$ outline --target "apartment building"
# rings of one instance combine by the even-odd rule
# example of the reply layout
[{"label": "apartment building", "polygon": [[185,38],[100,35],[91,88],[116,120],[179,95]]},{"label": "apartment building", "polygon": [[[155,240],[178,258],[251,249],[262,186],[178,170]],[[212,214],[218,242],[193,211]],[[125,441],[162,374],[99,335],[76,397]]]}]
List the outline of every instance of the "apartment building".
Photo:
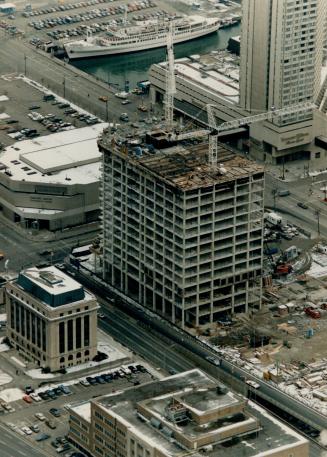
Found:
[{"label": "apartment building", "polygon": [[218,156],[220,164],[218,168],[208,166],[208,144],[187,147],[179,145],[159,151],[154,154],[145,153],[141,156],[129,154],[125,146],[121,147],[109,141],[103,136],[98,145],[103,154],[102,213],[103,223],[103,271],[104,279],[134,299],[181,326],[196,326],[214,322],[223,315],[250,311],[261,306],[264,171],[262,167],[219,146]]},{"label": "apartment building", "polygon": [[94,296],[76,281],[55,267],[51,266],[46,268],[31,268],[21,271],[17,279],[7,283],[5,290],[5,295],[7,318],[7,336],[10,342],[17,350],[22,352],[28,360],[35,362],[38,366],[55,371],[92,360],[97,353],[97,311],[99,307]]},{"label": "apartment building", "polygon": [[308,441],[271,416],[264,410],[253,403],[229,390],[224,386],[198,369],[194,369],[180,374],[114,393],[71,407],[70,412],[68,439],[89,456],[96,457],[176,457],[181,455],[211,457],[222,455],[226,457],[256,457],[263,456],[289,457],[294,455],[301,457],[308,457]]},{"label": "apartment building", "polygon": [[[323,0],[243,0],[242,5],[241,63],[240,68],[240,107],[252,113],[268,111],[274,108],[282,108],[287,106],[316,100],[321,83],[321,74],[325,17],[327,3]],[[314,114],[312,109],[304,113],[294,113],[268,122],[250,125],[250,136],[252,143],[252,153],[268,162],[282,162],[284,158],[293,159],[310,158],[309,146],[314,137]]]}]

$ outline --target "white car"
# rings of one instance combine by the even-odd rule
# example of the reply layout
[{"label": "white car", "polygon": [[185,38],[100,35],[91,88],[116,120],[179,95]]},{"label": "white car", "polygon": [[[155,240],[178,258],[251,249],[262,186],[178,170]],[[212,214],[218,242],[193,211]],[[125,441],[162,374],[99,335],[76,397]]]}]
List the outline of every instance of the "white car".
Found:
[{"label": "white car", "polygon": [[26,426],[25,426],[20,429],[27,435],[32,435],[32,432],[30,428]]},{"label": "white car", "polygon": [[34,393],[36,392],[32,393],[29,395],[34,401],[38,402],[42,400],[40,396],[36,393]]},{"label": "white car", "polygon": [[45,421],[46,417],[45,418],[44,414],[40,413],[35,413],[35,417],[39,420],[41,421]]},{"label": "white car", "polygon": [[246,384],[247,384],[255,389],[259,389],[260,388],[260,384],[259,384],[254,381],[250,380],[246,380]]}]

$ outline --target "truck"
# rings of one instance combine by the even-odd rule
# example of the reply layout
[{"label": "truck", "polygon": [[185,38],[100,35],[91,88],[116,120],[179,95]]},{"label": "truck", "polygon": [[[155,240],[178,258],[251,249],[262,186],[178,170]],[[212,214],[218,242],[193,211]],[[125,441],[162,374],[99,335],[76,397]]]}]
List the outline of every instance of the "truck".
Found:
[{"label": "truck", "polygon": [[274,212],[269,212],[271,213],[266,213],[264,217],[265,219],[265,221],[274,226],[280,226],[282,223],[282,217],[276,213]]}]

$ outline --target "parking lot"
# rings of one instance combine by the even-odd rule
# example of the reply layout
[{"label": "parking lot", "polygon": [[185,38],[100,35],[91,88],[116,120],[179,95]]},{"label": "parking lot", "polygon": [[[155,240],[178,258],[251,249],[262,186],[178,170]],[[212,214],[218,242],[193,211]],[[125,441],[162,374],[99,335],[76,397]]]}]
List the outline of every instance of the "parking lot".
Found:
[{"label": "parking lot", "polygon": [[150,381],[152,376],[144,366],[137,363],[133,364],[87,376],[68,382],[64,385],[53,384],[41,387],[32,392],[28,385],[21,399],[8,403],[0,401],[1,421],[6,424],[9,428],[50,455],[66,454],[73,451],[71,445],[67,443],[65,436],[68,430],[69,405],[87,400],[135,385]]},{"label": "parking lot", "polygon": [[2,77],[1,82],[0,105],[0,145],[6,146],[12,144],[18,140],[31,139],[41,135],[62,131],[94,124],[98,122],[97,118],[82,111],[76,109],[62,99],[55,98],[54,96],[47,96],[42,92],[31,85],[26,83],[23,79],[13,79],[6,77]]},{"label": "parking lot", "polygon": [[51,40],[55,46],[65,41],[78,39],[90,33],[95,34],[99,33],[103,34],[124,24],[135,25],[141,21],[161,19],[175,13],[173,5],[167,5],[161,0],[138,0],[133,2],[124,0],[117,1],[111,0],[87,0],[87,1],[56,5],[37,9],[17,11],[16,13],[0,21],[0,26],[6,34],[15,35],[22,33],[27,41],[33,45],[41,48],[45,43],[49,43],[44,47],[50,51],[49,44]]}]

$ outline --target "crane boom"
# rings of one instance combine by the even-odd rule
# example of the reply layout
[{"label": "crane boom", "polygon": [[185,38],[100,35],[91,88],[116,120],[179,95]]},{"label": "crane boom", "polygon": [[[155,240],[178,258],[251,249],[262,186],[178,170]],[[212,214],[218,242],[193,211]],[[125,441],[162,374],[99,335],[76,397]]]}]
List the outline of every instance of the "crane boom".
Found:
[{"label": "crane boom", "polygon": [[175,74],[174,63],[174,51],[173,47],[174,37],[174,22],[171,20],[169,24],[169,30],[167,34],[167,64],[166,83],[165,106],[165,114],[166,128],[167,132],[171,132],[173,128],[174,101],[174,96],[176,92]]},{"label": "crane boom", "polygon": [[225,122],[221,124],[217,125],[213,109],[217,106],[210,103],[206,105],[207,111],[209,130],[204,129],[195,131],[172,135],[172,140],[182,140],[194,137],[200,137],[208,135],[209,139],[209,154],[208,161],[211,166],[216,166],[218,159],[218,137],[220,132],[226,131],[246,125],[250,125],[257,122],[276,119],[274,118],[292,114],[303,114],[317,107],[313,102],[306,102],[304,103],[296,104],[280,109],[273,109],[270,111],[263,113]]}]

